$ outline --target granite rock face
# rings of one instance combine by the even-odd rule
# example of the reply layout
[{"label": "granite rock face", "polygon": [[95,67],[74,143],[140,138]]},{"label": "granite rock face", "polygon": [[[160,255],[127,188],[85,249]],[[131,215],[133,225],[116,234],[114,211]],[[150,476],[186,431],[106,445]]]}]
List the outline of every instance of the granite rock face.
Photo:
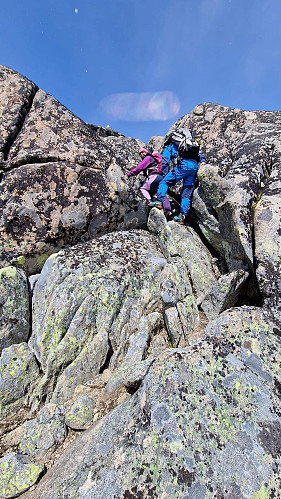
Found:
[{"label": "granite rock face", "polygon": [[[209,103],[204,103],[196,107],[190,114],[180,119],[175,125],[187,126],[191,117],[195,130],[198,134],[209,164],[198,171],[199,185],[196,194],[196,213],[200,228],[205,236],[223,256],[230,271],[244,269],[250,272],[253,280],[257,277],[263,295],[266,295],[268,304],[279,306],[279,298],[273,298],[271,289],[273,281],[278,286],[280,246],[279,234],[280,230],[280,159],[281,145],[280,141],[281,123],[281,112],[263,111],[249,112]],[[273,249],[266,247],[268,239],[272,242]],[[259,263],[259,270],[255,276],[256,259]],[[270,216],[270,224],[265,228],[265,220]]]},{"label": "granite rock face", "polygon": [[211,253],[208,249],[202,242],[195,230],[191,227],[184,227],[174,222],[165,223],[165,218],[162,212],[154,208],[148,221],[148,228],[157,238],[164,254],[169,258],[175,257],[179,255],[188,270],[194,291],[199,301],[201,296],[204,296],[210,288],[216,281],[220,273],[214,261]]},{"label": "granite rock face", "polygon": [[[107,234],[91,242],[78,245],[73,249],[64,250],[50,257],[45,264],[35,287],[33,295],[33,323],[29,346],[36,356],[44,375],[36,389],[36,396],[40,399],[53,391],[52,401],[56,403],[64,403],[72,396],[77,385],[85,383],[94,375],[98,374],[107,361],[111,370],[119,368],[125,369],[126,359],[136,372],[136,363],[145,360],[147,353],[158,335],[163,339],[163,346],[168,346],[171,339],[165,330],[163,312],[163,308],[168,309],[171,305],[176,308],[182,333],[176,342],[183,341],[193,330],[198,319],[198,312],[187,273],[182,275],[183,262],[178,258],[169,264],[157,247],[156,240],[144,230]],[[167,298],[172,294],[171,285],[176,291],[172,301]]]},{"label": "granite rock face", "polygon": [[26,342],[29,336],[30,328],[29,292],[27,278],[22,270],[20,270],[14,267],[8,267],[0,269],[0,353],[4,347],[5,348],[14,344],[19,343]]},{"label": "granite rock face", "polygon": [[248,277],[248,273],[241,269],[242,270],[234,271],[229,274],[225,274],[221,276],[215,284],[211,287],[209,291],[204,298],[201,304],[201,307],[209,320],[216,318],[220,313],[227,309],[231,308],[233,304],[235,304],[241,288]]},{"label": "granite rock face", "polygon": [[[201,166],[186,227],[167,220],[162,211],[148,208],[138,191],[144,177],[127,178],[126,172],[139,161],[138,150],[143,143],[112,130],[83,122],[51,96],[24,77],[1,66],[0,127],[1,178],[0,187],[0,430],[0,497],[109,499],[124,498],[261,499],[281,497],[280,466],[281,447],[280,310],[280,140],[281,112],[248,112],[209,103],[201,104],[175,124],[188,125],[191,118],[209,163]],[[147,146],[161,151],[165,138],[152,136]],[[178,206],[180,185],[169,191],[173,210]]]},{"label": "granite rock face", "polygon": [[1,228],[0,261],[3,266],[11,263],[20,264],[30,273],[39,271],[48,256],[62,247],[117,229],[137,227],[145,224],[144,203],[135,199],[131,185],[126,182],[126,171],[138,162],[138,149],[142,142],[83,122],[55,99],[18,74],[7,68],[1,67],[1,75],[3,90],[0,102],[3,117],[0,132],[2,137],[4,154],[2,164],[3,175],[0,185],[0,222]]},{"label": "granite rock face", "polygon": [[244,307],[223,313],[220,319],[211,322],[204,337],[190,348],[165,351],[154,363],[137,393],[105,417],[99,426],[82,435],[58,462],[37,488],[36,493],[43,499],[51,497],[55,499],[68,496],[85,498],[144,497],[188,497],[209,498],[218,496],[227,498],[277,497],[280,493],[280,477],[276,465],[280,458],[280,399],[276,388],[280,382],[279,364],[280,360],[279,338],[274,332],[275,325],[266,314],[255,308]]},{"label": "granite rock face", "polygon": [[276,163],[269,180],[264,189],[262,194],[255,207],[254,216],[255,256],[257,264],[256,273],[262,295],[264,300],[267,305],[277,309],[280,314],[280,296],[281,284],[280,280],[281,260],[281,243],[280,239],[281,231],[281,206],[280,202],[281,180],[280,159]]},{"label": "granite rock face", "polygon": [[38,88],[35,84],[26,78],[12,70],[4,66],[0,66],[0,82],[1,86],[0,109],[1,122],[0,125],[0,143],[1,159],[2,161],[6,159],[10,147],[18,133],[31,106],[35,94]]},{"label": "granite rock face", "polygon": [[109,162],[108,149],[104,146],[102,141],[97,135],[92,143],[93,135],[90,128],[55,99],[42,90],[38,90],[33,100],[32,106],[26,118],[23,126],[15,141],[10,149],[7,164],[7,168],[15,167],[25,164],[30,164],[37,163],[39,158],[41,162],[68,161],[86,166],[92,166],[96,168],[108,168]]}]

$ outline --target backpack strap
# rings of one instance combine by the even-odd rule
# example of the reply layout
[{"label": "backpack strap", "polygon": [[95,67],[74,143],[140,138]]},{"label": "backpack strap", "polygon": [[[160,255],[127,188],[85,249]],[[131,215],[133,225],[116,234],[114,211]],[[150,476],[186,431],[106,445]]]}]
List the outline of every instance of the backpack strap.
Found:
[{"label": "backpack strap", "polygon": [[[146,155],[146,156],[150,156],[154,160],[155,164],[150,164],[147,168],[146,170],[148,175],[150,174],[149,171],[149,170],[153,169],[152,170],[156,168],[157,167],[158,169],[159,164],[160,164],[156,158],[152,153],[148,152]],[[163,173],[156,171],[158,172],[154,172],[160,175]]]},{"label": "backpack strap", "polygon": [[155,159],[155,155],[154,157],[153,154],[149,152],[145,155],[148,156],[149,156],[153,158],[156,163],[157,166],[158,164],[158,162],[156,158]]}]

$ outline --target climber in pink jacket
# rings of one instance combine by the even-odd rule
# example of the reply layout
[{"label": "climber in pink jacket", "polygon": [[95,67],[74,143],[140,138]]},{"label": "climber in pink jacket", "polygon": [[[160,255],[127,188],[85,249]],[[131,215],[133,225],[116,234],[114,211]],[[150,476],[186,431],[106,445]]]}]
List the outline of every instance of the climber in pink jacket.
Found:
[{"label": "climber in pink jacket", "polygon": [[[140,190],[142,194],[146,199],[148,203],[151,202],[151,195],[155,194],[157,191],[159,183],[163,180],[162,167],[162,156],[157,153],[152,153],[145,148],[140,148],[139,153],[141,161],[138,165],[127,173],[128,177],[132,176],[137,175],[142,172],[146,174],[147,178],[141,187]],[[163,205],[164,213],[166,214],[171,211],[171,206],[169,200],[166,195]]]}]

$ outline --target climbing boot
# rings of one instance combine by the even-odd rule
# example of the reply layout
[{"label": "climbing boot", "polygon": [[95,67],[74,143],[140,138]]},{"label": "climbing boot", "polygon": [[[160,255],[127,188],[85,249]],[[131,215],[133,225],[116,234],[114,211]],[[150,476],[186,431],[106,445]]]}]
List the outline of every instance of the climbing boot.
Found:
[{"label": "climbing boot", "polygon": [[155,202],[151,202],[147,205],[150,207],[155,207],[159,209],[159,210],[163,210],[163,207],[161,202],[159,201],[153,201]]},{"label": "climbing boot", "polygon": [[185,221],[185,216],[182,214],[178,215],[180,216],[176,216],[174,217],[174,221],[182,225],[184,225]]}]

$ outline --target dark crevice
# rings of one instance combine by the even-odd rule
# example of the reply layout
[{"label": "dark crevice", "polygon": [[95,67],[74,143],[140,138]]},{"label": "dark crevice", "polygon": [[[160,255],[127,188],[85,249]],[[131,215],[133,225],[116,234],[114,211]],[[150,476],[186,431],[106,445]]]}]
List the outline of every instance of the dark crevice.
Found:
[{"label": "dark crevice", "polygon": [[[86,168],[90,168],[88,164],[81,162],[78,160],[73,161],[59,158],[60,157],[36,157],[32,156],[32,157],[27,156],[21,160],[14,163],[9,166],[5,166],[5,169],[3,173],[9,172],[21,167],[36,164],[60,163],[64,163],[82,166],[82,167]],[[99,171],[98,168],[97,171]]]},{"label": "dark crevice", "polygon": [[269,168],[266,167],[268,174],[264,179],[261,179],[261,183],[265,183],[264,184],[263,186],[260,186],[260,188],[258,192],[255,197],[255,201],[253,203],[253,208],[252,206],[253,211],[253,213],[255,209],[260,200],[261,200],[263,193],[266,189],[270,180],[270,176],[273,169],[273,158],[271,158],[271,164]]},{"label": "dark crevice", "polygon": [[43,394],[41,400],[40,398],[40,403],[43,405],[41,406],[45,405],[46,401],[47,403],[47,398],[49,394],[48,393],[44,393],[46,394]]},{"label": "dark crevice", "polygon": [[281,398],[281,384],[276,377],[274,380],[274,383],[276,390],[277,395],[280,400]]},{"label": "dark crevice", "polygon": [[142,380],[140,380],[136,381],[137,382],[131,384],[130,386],[126,385],[126,389],[129,394],[132,395],[139,389],[142,382]]},{"label": "dark crevice", "polygon": [[141,359],[142,361],[147,359],[147,353],[148,353],[153,341],[154,337],[158,334],[165,328],[165,329],[166,334],[168,339],[169,337],[165,321],[165,310],[166,310],[171,307],[169,306],[165,306],[165,305],[162,301],[162,312],[163,324],[161,321],[160,324],[155,324],[154,328],[151,331],[149,335],[146,347]]},{"label": "dark crevice", "polygon": [[181,196],[175,192],[171,192],[169,187],[168,192],[169,198],[171,206],[171,215],[170,219],[172,220],[175,215],[176,215],[180,212],[181,200]]},{"label": "dark crevice", "polygon": [[113,349],[112,344],[109,337],[108,338],[108,342],[109,348],[106,359],[104,363],[101,367],[99,371],[99,374],[102,374],[105,370],[109,368],[110,361],[112,357],[114,352]]},{"label": "dark crevice", "polygon": [[252,248],[253,258],[253,269],[255,273],[258,266],[258,263],[256,257],[256,247],[255,232],[254,217],[254,213],[252,212],[253,217],[253,221],[251,229]]},{"label": "dark crevice", "polygon": [[[246,282],[247,286],[245,295],[249,297],[249,292],[251,289],[251,305],[256,306],[263,307],[263,300],[262,295],[260,291],[256,274],[256,270],[258,266],[257,260],[255,255],[256,253],[255,227],[254,224],[254,208],[253,206],[252,215],[253,221],[251,229],[252,248],[253,260],[253,268],[249,278]],[[242,296],[241,292],[239,296]]]},{"label": "dark crevice", "polygon": [[260,292],[258,286],[257,280],[254,274],[249,277],[241,287],[235,306],[236,307],[246,306],[263,307],[263,300]]},{"label": "dark crevice", "polygon": [[50,157],[45,158],[43,157],[32,157],[26,156],[25,158],[20,161],[14,163],[10,166],[5,168],[5,172],[9,172],[22,166],[32,165],[33,164],[37,164],[52,163],[60,161],[58,158]]},{"label": "dark crevice", "polygon": [[267,179],[269,178],[273,170],[274,162],[275,145],[273,144],[272,143],[271,150],[271,151],[269,155],[270,160],[269,162],[269,166],[268,168],[266,164],[265,166],[267,170],[268,175]]},{"label": "dark crevice", "polygon": [[32,352],[34,356],[34,359],[37,365],[39,370],[39,374],[41,375],[45,375],[44,374],[41,363],[40,362],[36,356],[34,352]]},{"label": "dark crevice", "polygon": [[35,96],[39,89],[36,85],[31,93],[27,102],[23,104],[19,114],[18,119],[14,127],[15,132],[11,134],[8,138],[3,150],[4,160],[6,161],[8,157],[11,147],[19,134],[21,131],[23,127],[26,117],[30,111],[31,107],[32,107]]},{"label": "dark crevice", "polygon": [[[239,294],[237,297],[236,304],[235,306],[244,306],[242,305],[262,307],[263,303],[262,298],[255,273],[251,272],[249,277],[241,287]],[[192,208],[190,214],[191,221],[190,225],[195,231],[204,245],[211,253],[212,257],[216,259],[218,267],[222,275],[229,273],[226,262],[222,256],[217,252],[206,238],[200,229],[197,222],[195,217],[192,214]],[[254,241],[254,232],[252,235],[253,255],[255,246]]]},{"label": "dark crevice", "polygon": [[275,334],[281,338],[281,325],[279,320],[278,322],[278,318],[274,315],[272,319],[273,321],[274,319],[275,323],[276,321],[279,328],[275,327],[273,329],[274,334]]},{"label": "dark crevice", "polygon": [[[27,282],[29,298],[29,330],[27,344],[30,339],[32,334],[32,323],[33,319],[32,300],[33,292],[31,289],[30,283],[28,277],[27,278]],[[37,365],[39,370],[39,374],[42,375],[44,374],[42,368],[42,366],[34,352],[32,352],[34,357],[34,359]]]},{"label": "dark crevice", "polygon": [[125,137],[123,134],[110,128],[98,126],[99,125],[95,125],[88,123],[86,123],[89,128],[94,135],[100,137],[106,137],[110,136],[117,137]]}]

